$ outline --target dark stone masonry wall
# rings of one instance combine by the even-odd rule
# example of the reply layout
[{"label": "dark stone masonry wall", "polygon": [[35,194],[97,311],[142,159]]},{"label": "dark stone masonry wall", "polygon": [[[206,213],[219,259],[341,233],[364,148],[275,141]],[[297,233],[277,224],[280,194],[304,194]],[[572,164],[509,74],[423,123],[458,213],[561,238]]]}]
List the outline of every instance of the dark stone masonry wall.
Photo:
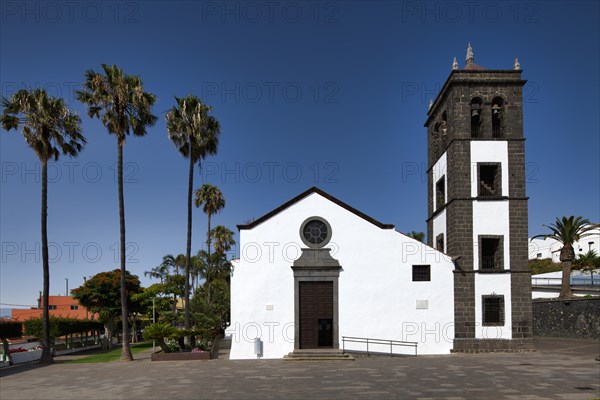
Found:
[{"label": "dark stone masonry wall", "polygon": [[551,299],[539,299],[533,300],[533,333],[537,336],[565,337],[572,338],[585,338],[600,339],[600,298],[590,298],[586,299],[563,300]]}]

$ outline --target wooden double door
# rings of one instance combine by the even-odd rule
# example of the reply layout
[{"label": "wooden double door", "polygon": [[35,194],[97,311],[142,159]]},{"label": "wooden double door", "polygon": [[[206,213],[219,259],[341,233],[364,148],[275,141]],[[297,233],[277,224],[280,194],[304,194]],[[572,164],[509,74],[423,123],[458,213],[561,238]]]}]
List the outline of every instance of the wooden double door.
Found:
[{"label": "wooden double door", "polygon": [[299,299],[300,349],[321,348],[333,348],[333,343],[334,297],[332,281],[299,281]]}]

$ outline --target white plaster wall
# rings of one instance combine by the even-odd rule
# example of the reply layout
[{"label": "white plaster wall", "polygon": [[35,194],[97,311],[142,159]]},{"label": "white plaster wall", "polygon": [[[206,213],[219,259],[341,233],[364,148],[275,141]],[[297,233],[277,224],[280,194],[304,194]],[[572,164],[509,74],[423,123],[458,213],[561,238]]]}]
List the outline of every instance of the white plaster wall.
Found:
[{"label": "white plaster wall", "polygon": [[436,199],[436,184],[441,177],[445,175],[445,199],[448,200],[447,190],[448,192],[447,171],[447,154],[445,151],[434,165],[432,169],[432,180],[433,208],[434,212],[437,208]]},{"label": "white plaster wall", "polygon": [[502,196],[509,196],[509,189],[508,178],[509,174],[508,169],[508,149],[506,141],[471,141],[471,193],[472,197],[477,197],[478,193],[478,182],[477,163],[482,162],[497,162],[501,163],[501,175]]},{"label": "white plaster wall", "polygon": [[440,234],[444,234],[444,247],[443,251],[446,252],[447,244],[447,235],[446,230],[447,232],[446,224],[447,220],[446,215],[446,211],[445,209],[433,219],[433,243],[435,248],[436,242],[436,237]]},{"label": "white plaster wall", "polygon": [[[555,262],[560,262],[559,256],[562,245],[561,243],[553,239],[547,238],[549,239],[536,239],[530,240],[529,249],[529,259],[542,258],[551,258]],[[589,232],[591,235],[585,237],[578,241],[574,242],[573,247],[577,256],[587,253],[590,250],[594,250],[596,254],[600,254],[600,229],[594,229]],[[537,257],[537,253],[542,253],[542,257]],[[544,230],[548,230],[545,227]]]},{"label": "white plaster wall", "polygon": [[[511,314],[511,293],[510,274],[476,274],[475,279],[475,320],[476,324],[475,337],[481,339],[512,339]],[[504,326],[500,326],[484,327],[482,321],[482,295],[493,295],[504,295],[504,306],[505,310],[504,319],[505,323]]]},{"label": "white plaster wall", "polygon": [[509,223],[509,204],[507,200],[502,201],[473,201],[473,234],[474,252],[473,263],[474,269],[479,269],[479,258],[478,235],[503,235],[503,245],[504,269],[510,269],[510,246]]},{"label": "white plaster wall", "polygon": [[[330,244],[332,256],[338,259],[342,267],[339,279],[339,330],[341,347],[341,336],[353,336],[418,342],[418,354],[449,354],[454,336],[453,321],[453,265],[447,257],[431,248],[392,229],[383,230],[317,194],[313,193],[254,228],[240,231],[240,260],[234,271],[231,284],[231,324],[227,331],[232,337],[231,359],[255,358],[253,339],[257,336],[263,340],[263,358],[281,358],[294,349],[294,295],[292,263],[300,254],[301,242],[299,234],[299,226],[308,217],[321,216],[330,223],[333,233]],[[412,282],[412,264],[430,264],[432,281],[428,282]],[[428,309],[417,309],[417,300],[428,300]]]}]

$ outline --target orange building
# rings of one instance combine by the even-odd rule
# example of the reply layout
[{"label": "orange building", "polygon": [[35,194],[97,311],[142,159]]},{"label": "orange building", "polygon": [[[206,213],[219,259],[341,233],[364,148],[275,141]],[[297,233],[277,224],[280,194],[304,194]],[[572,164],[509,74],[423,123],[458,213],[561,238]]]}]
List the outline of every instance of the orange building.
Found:
[{"label": "orange building", "polygon": [[[49,296],[49,312],[51,317],[63,317],[79,319],[93,319],[97,318],[97,315],[90,312],[84,307],[77,302],[79,301],[69,296]],[[33,318],[38,318],[42,317],[42,301],[41,297],[38,301],[38,307],[33,307],[29,309],[12,309],[12,319],[21,321]]]}]

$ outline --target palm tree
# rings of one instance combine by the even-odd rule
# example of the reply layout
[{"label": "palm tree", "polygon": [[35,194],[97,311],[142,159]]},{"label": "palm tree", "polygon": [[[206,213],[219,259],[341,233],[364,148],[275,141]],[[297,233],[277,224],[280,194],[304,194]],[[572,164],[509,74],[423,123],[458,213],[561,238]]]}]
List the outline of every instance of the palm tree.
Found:
[{"label": "palm tree", "polygon": [[573,243],[581,239],[590,235],[589,231],[597,227],[590,224],[589,220],[574,216],[566,217],[563,216],[562,219],[556,218],[556,221],[550,225],[542,225],[552,230],[550,234],[535,235],[532,239],[540,237],[553,239],[563,244],[563,246],[560,251],[560,260],[562,263],[562,286],[559,298],[567,298],[572,297],[572,293],[570,285],[570,279],[572,263],[575,258]]},{"label": "palm tree", "polygon": [[197,162],[201,167],[201,161],[208,155],[215,154],[217,150],[220,131],[219,123],[213,116],[208,115],[211,110],[210,106],[203,104],[198,97],[190,95],[184,98],[175,98],[178,106],[172,108],[166,115],[167,129],[170,140],[175,144],[181,154],[189,160],[187,208],[187,232],[185,274],[185,314],[184,325],[185,329],[190,329],[190,307],[189,303],[190,293],[190,271],[192,228],[192,202],[193,180],[193,168]]},{"label": "palm tree", "polygon": [[152,114],[152,107],[156,100],[156,96],[145,91],[140,77],[126,74],[115,65],[109,66],[102,64],[104,75],[89,69],[85,74],[86,79],[81,90],[76,92],[78,99],[84,104],[88,106],[88,116],[100,118],[110,134],[116,135],[117,139],[118,161],[118,189],[119,205],[120,241],[121,293],[123,341],[122,346],[121,361],[132,361],[133,359],[130,348],[128,324],[128,311],[126,287],[126,256],[125,219],[123,185],[123,147],[126,141],[126,136],[132,132],[134,136],[144,136],[147,132],[147,128],[155,124],[157,117]]},{"label": "palm tree", "polygon": [[42,241],[43,287],[43,323],[42,352],[40,363],[52,363],[52,354],[50,346],[49,293],[49,265],[47,227],[47,192],[48,188],[47,165],[50,160],[58,160],[60,153],[74,157],[84,148],[86,140],[81,131],[81,118],[69,110],[62,99],[50,97],[44,89],[24,89],[18,91],[9,99],[3,98],[2,103],[3,110],[0,120],[5,130],[18,129],[22,124],[22,133],[28,145],[34,150],[42,165],[41,235]]},{"label": "palm tree", "polygon": [[235,241],[233,238],[234,233],[226,227],[219,225],[212,230],[210,235],[214,241],[213,245],[216,252],[220,253],[224,253],[230,250],[233,245],[235,245]]},{"label": "palm tree", "polygon": [[151,278],[155,278],[160,279],[161,284],[163,284],[166,276],[168,275],[168,267],[163,263],[155,267],[148,271],[144,271],[144,276],[148,276]]},{"label": "palm tree", "polygon": [[594,270],[600,268],[600,256],[593,250],[589,250],[588,252],[579,255],[577,259],[573,261],[573,266],[587,273],[588,271],[591,275],[591,282],[593,286],[594,280]]},{"label": "palm tree", "polygon": [[423,232],[411,231],[408,236],[417,240],[421,242],[423,242],[425,235]]},{"label": "palm tree", "polygon": [[217,213],[225,207],[225,200],[223,195],[219,188],[208,183],[204,183],[202,187],[195,192],[195,204],[197,208],[203,205],[203,211],[207,214],[208,218],[207,245],[207,251],[210,258],[211,251],[211,216]]}]

